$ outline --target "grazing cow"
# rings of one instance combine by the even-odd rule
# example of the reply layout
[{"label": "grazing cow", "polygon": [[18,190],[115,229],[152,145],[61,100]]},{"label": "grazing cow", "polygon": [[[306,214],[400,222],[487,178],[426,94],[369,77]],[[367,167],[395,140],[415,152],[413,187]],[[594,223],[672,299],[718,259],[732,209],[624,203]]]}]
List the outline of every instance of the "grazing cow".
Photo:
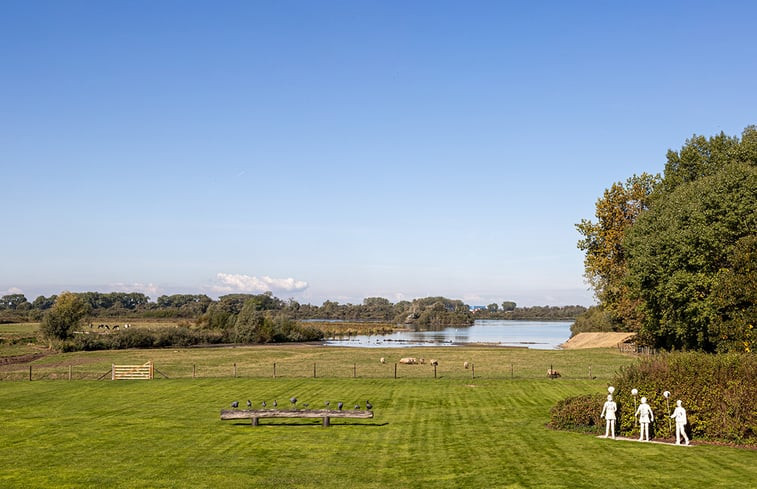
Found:
[{"label": "grazing cow", "polygon": [[407,364],[409,365],[418,363],[417,359],[413,357],[404,357],[399,360],[399,363],[403,364]]}]

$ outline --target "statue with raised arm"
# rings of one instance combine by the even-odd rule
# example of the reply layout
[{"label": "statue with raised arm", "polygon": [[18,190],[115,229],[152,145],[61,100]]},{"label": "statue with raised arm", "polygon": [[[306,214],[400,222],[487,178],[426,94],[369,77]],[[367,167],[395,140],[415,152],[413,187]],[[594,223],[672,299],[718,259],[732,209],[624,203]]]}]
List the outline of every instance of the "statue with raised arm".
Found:
[{"label": "statue with raised arm", "polygon": [[670,418],[675,418],[676,428],[676,445],[680,445],[681,435],[685,440],[685,444],[689,445],[690,441],[685,431],[685,426],[687,423],[687,417],[685,408],[682,407],[682,401],[678,400],[676,403],[677,406],[674,411]]},{"label": "statue with raised arm", "polygon": [[606,431],[604,436],[606,439],[609,435],[613,439],[615,439],[615,424],[616,418],[617,404],[613,400],[612,395],[607,395],[607,401],[604,403],[600,417],[605,418],[606,422]]},{"label": "statue with raised arm", "polygon": [[635,416],[639,416],[639,421],[641,428],[640,434],[639,441],[649,441],[649,424],[654,421],[654,416],[651,407],[647,403],[646,397],[642,397],[641,402],[636,411]]}]

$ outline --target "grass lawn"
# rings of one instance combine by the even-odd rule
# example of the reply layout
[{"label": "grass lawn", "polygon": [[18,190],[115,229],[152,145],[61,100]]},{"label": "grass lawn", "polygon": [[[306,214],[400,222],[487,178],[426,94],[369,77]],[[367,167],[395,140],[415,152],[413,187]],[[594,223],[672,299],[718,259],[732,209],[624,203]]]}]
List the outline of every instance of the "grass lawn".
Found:
[{"label": "grass lawn", "polygon": [[[259,487],[284,488],[360,487],[364,488],[605,487],[753,487],[757,476],[757,451],[715,446],[682,447],[606,440],[587,435],[547,430],[550,409],[558,399],[577,394],[605,391],[604,365],[598,379],[485,378],[470,379],[451,370],[439,378],[406,376],[402,378],[225,377],[144,381],[69,381],[0,382],[0,487],[117,487],[126,488]],[[262,420],[258,428],[244,422],[220,421],[219,413],[237,399],[243,407],[248,397],[257,405],[277,399],[281,408],[292,395],[320,409],[324,401],[365,404],[367,398],[374,404],[375,418],[368,420],[332,420],[332,428],[322,428],[319,420]],[[545,360],[574,366],[589,361],[599,366],[607,354],[615,358],[615,367],[627,363],[626,357],[597,350],[571,358],[571,352],[517,351],[524,365],[530,357],[540,370]],[[284,350],[292,355],[321,355],[324,350],[341,363],[360,362],[366,350],[290,347]],[[278,348],[247,349],[243,355],[276,355]],[[447,355],[475,356],[479,349],[455,348]],[[220,363],[221,352],[199,352]],[[150,355],[155,352],[134,352],[130,356]]]}]

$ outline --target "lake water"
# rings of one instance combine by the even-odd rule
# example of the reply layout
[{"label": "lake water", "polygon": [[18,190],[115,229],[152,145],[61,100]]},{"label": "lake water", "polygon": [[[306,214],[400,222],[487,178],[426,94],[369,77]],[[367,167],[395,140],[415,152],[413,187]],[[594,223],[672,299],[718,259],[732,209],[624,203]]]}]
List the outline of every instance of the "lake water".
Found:
[{"label": "lake water", "polygon": [[359,335],[326,340],[324,344],[332,346],[375,347],[457,346],[474,343],[484,343],[496,346],[525,347],[536,349],[555,349],[570,338],[570,327],[573,321],[530,321],[508,320],[477,320],[471,327],[452,327],[437,331],[400,331],[382,335]]}]

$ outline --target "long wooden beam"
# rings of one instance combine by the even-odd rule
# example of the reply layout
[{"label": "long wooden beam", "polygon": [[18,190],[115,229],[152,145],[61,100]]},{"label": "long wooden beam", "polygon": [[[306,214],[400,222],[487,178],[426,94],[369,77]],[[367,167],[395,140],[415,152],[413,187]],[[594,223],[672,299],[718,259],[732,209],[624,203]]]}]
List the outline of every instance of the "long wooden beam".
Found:
[{"label": "long wooden beam", "polygon": [[373,411],[355,410],[288,410],[279,410],[267,409],[265,410],[221,410],[221,420],[261,418],[359,418],[365,419],[374,417]]}]

